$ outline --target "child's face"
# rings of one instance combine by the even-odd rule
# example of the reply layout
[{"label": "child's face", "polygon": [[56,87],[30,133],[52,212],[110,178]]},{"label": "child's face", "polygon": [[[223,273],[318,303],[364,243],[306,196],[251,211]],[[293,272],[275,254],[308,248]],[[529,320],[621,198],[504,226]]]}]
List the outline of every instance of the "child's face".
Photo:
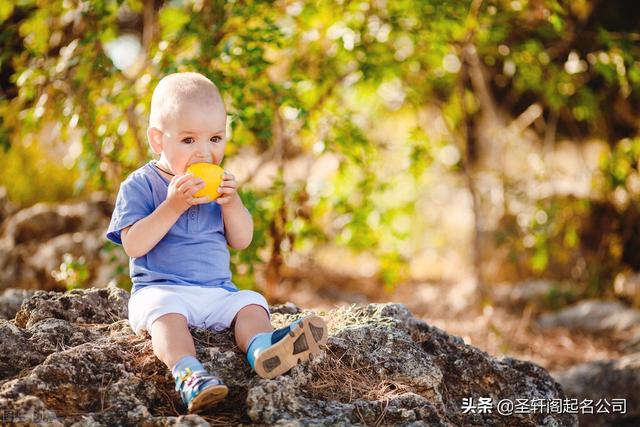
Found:
[{"label": "child's face", "polygon": [[220,164],[223,159],[226,142],[226,112],[221,104],[212,103],[208,105],[193,105],[182,107],[178,116],[170,124],[162,129],[162,138],[161,163],[167,163],[175,174],[179,175],[184,174],[188,166],[195,163],[209,163]]}]

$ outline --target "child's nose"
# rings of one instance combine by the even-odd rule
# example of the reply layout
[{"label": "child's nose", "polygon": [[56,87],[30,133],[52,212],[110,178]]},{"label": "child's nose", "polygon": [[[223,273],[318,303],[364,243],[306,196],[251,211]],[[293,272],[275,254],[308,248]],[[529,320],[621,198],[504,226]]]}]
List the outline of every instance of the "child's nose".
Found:
[{"label": "child's nose", "polygon": [[206,144],[200,144],[198,148],[197,155],[198,157],[202,158],[207,159],[211,157],[210,149],[209,148]]}]

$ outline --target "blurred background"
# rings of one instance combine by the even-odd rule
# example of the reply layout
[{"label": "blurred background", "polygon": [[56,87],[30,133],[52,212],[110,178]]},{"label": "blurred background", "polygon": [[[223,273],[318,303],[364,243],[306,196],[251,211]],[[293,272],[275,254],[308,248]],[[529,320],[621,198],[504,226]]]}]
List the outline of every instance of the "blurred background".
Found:
[{"label": "blurred background", "polygon": [[405,303],[419,317],[495,355],[507,355],[532,360],[555,372],[592,360],[611,360],[640,352],[640,27],[640,3],[632,0],[593,1],[520,0],[322,1],[0,0],[0,291],[117,286],[130,290],[127,259],[122,249],[103,239],[119,185],[126,175],[153,158],[145,137],[151,92],[161,76],[178,71],[199,71],[216,83],[223,94],[229,117],[229,141],[224,167],[238,177],[244,202],[253,214],[256,228],[251,248],[231,254],[234,279],[239,286],[263,291],[273,303],[290,301],[306,308],[326,309],[345,304],[392,301]]}]

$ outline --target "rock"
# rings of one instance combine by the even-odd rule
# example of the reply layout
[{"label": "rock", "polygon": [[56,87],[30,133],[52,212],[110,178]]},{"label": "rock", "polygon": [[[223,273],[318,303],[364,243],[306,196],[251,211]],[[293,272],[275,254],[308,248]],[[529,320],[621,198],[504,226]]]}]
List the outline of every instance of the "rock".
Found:
[{"label": "rock", "polygon": [[0,342],[2,342],[2,352],[0,352],[0,380],[12,377],[25,368],[34,366],[41,362],[46,357],[41,353],[34,349],[28,339],[28,334],[23,330],[17,327],[13,324],[5,320],[0,320]]},{"label": "rock", "polygon": [[[230,388],[229,396],[207,414],[185,416],[186,411],[178,398],[170,372],[154,355],[148,335],[135,336],[126,321],[128,293],[117,288],[80,290],[61,293],[38,291],[24,303],[13,321],[0,321],[0,337],[4,350],[0,357],[0,413],[13,415],[14,420],[52,425],[78,426],[145,425],[151,426],[228,424],[291,425],[365,425],[441,426],[474,425],[516,426],[522,425],[575,426],[578,418],[569,414],[517,414],[502,417],[496,411],[464,413],[463,399],[549,399],[566,397],[560,386],[543,368],[528,362],[508,359],[498,360],[452,336],[417,319],[402,305],[390,304],[344,307],[322,314],[329,323],[330,335],[326,350],[311,360],[296,367],[289,373],[272,380],[262,380],[252,372],[229,331],[220,333],[192,328],[197,355],[207,369],[218,373]],[[275,326],[282,326],[307,313],[292,304],[271,308]]]},{"label": "rock", "polygon": [[629,308],[620,302],[608,301],[589,300],[584,301],[555,313],[545,314],[539,317],[538,322],[543,328],[562,327],[574,330],[578,330],[593,334],[611,333],[616,334],[628,334],[640,330],[640,310]]},{"label": "rock", "polygon": [[106,219],[110,217],[113,206],[101,195],[97,193],[88,201],[65,204],[40,203],[19,211],[7,220],[4,229],[3,238],[9,240],[12,245],[18,245],[34,241],[44,241],[68,232],[94,230],[103,226]]},{"label": "rock", "polygon": [[37,291],[32,297],[25,301],[16,315],[15,320],[16,325],[27,329],[42,319],[50,318],[61,319],[78,323],[110,323],[127,317],[129,293],[121,289],[115,288],[95,289],[78,289],[62,293],[41,291]]},{"label": "rock", "polygon": [[19,289],[9,288],[0,294],[0,319],[12,319],[20,308],[20,306],[24,300],[32,296],[37,291],[33,290]]},{"label": "rock", "polygon": [[329,317],[351,319],[348,324],[329,334],[328,351],[305,365],[293,369],[291,373],[273,380],[260,380],[258,385],[249,390],[247,401],[251,418],[258,423],[282,425],[304,420],[303,425],[371,425],[381,422],[385,425],[499,425],[577,425],[574,415],[537,416],[515,414],[507,418],[494,414],[462,414],[463,398],[523,399],[564,397],[561,388],[543,369],[531,363],[509,359],[500,361],[473,347],[465,345],[460,338],[451,336],[414,318],[404,306],[395,304],[383,305],[372,305],[347,314],[343,308],[332,312]]},{"label": "rock", "polygon": [[60,266],[65,253],[84,257],[90,273],[89,281],[96,283],[95,278],[100,275],[100,268],[104,261],[101,257],[101,250],[105,242],[103,234],[108,225],[113,206],[102,194],[96,193],[87,201],[57,205],[42,203],[18,211],[4,221],[0,238],[0,290],[10,287],[29,289],[64,290],[63,286],[56,282],[50,272]]},{"label": "rock", "polygon": [[630,340],[623,345],[623,350],[629,353],[631,353],[640,352],[640,331],[634,335]]},{"label": "rock", "polygon": [[6,187],[0,185],[0,224],[2,224],[5,220],[8,217],[16,210],[16,206],[9,200],[7,192]]},{"label": "rock", "polygon": [[[63,234],[55,237],[48,240],[46,244],[40,245],[28,260],[28,267],[36,271],[41,271],[50,272],[59,268],[65,254],[69,254],[76,258],[82,257],[87,258],[86,254],[95,254],[90,256],[90,260],[95,260],[104,244],[104,230],[93,230],[95,231],[76,232]],[[53,277],[49,280],[53,281]]]},{"label": "rock", "polygon": [[288,314],[297,314],[301,312],[300,308],[295,305],[295,304],[288,302],[289,303],[275,305],[270,307],[270,309],[271,313]]},{"label": "rock", "polygon": [[576,298],[574,287],[571,283],[566,283],[544,280],[532,280],[519,283],[502,283],[492,287],[493,297],[494,301],[501,306],[514,311],[522,310],[526,306],[533,304],[539,307],[547,307],[555,302],[566,301],[572,301]]},{"label": "rock", "polygon": [[640,308],[640,273],[630,272],[622,272],[617,274],[614,280],[614,292],[619,298],[623,298],[628,301],[637,308]]},{"label": "rock", "polygon": [[521,306],[534,301],[538,301],[544,299],[552,290],[554,286],[551,282],[543,280],[537,280],[516,284],[504,283],[493,287],[494,295],[495,300],[506,305],[510,305],[514,304]]},{"label": "rock", "polygon": [[[608,426],[612,425],[629,426],[640,424],[640,352],[614,360],[591,362],[575,366],[565,372],[556,374],[555,377],[562,385],[569,397],[582,401],[587,398],[593,402],[594,414],[579,414],[579,422],[580,426]],[[626,399],[626,413],[613,412],[613,399]],[[609,413],[597,413],[598,406],[603,412],[608,409]]]}]

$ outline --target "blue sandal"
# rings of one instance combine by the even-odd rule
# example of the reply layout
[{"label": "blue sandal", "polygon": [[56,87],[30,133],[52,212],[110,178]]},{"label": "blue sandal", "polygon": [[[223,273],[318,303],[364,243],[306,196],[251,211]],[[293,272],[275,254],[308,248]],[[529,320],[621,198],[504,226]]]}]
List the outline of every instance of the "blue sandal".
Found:
[{"label": "blue sandal", "polygon": [[180,376],[176,384],[176,389],[179,393],[183,402],[188,409],[188,413],[198,413],[210,408],[210,407],[223,400],[228,395],[228,389],[219,378],[204,371],[192,371],[187,367],[185,376]]},{"label": "blue sandal", "polygon": [[254,354],[248,355],[249,362],[258,375],[263,378],[272,379],[288,371],[298,364],[309,359],[310,355],[316,355],[320,350],[320,346],[325,345],[328,337],[328,328],[323,319],[316,315],[312,315],[299,320],[284,328],[276,330],[272,334],[278,341],[268,347],[256,350]]}]

